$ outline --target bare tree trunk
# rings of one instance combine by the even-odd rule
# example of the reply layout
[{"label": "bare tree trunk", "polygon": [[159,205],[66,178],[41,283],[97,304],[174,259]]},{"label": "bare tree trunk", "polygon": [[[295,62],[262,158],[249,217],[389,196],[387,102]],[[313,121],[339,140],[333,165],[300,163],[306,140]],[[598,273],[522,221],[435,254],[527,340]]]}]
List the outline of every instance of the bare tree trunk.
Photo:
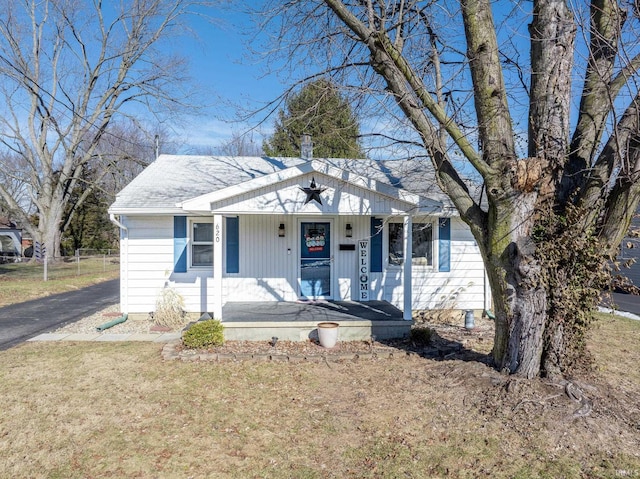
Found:
[{"label": "bare tree trunk", "polygon": [[[294,8],[284,10],[274,1],[277,25],[285,28],[296,47],[310,53],[312,44],[330,58],[325,71],[333,74],[336,64],[350,70],[367,68],[384,82],[382,89],[374,82],[361,85],[366,95],[377,87],[377,99],[387,105],[387,99],[395,101],[403,130],[410,123],[432,162],[441,188],[451,200],[481,247],[496,309],[496,329],[493,355],[498,368],[528,378],[538,375],[542,364],[547,374],[565,374],[568,356],[577,353],[601,284],[603,260],[610,256],[623,236],[640,194],[640,95],[635,79],[640,68],[636,26],[627,20],[628,4],[614,0],[592,0],[588,16],[583,4],[561,0],[533,0],[530,19],[523,13],[515,24],[502,15],[503,26],[497,31],[493,19],[494,3],[489,0],[461,0],[460,9],[443,24],[439,5],[391,0],[348,2],[341,0],[296,1]],[[512,25],[521,37],[531,36],[530,63],[523,65],[517,43],[505,46],[504,25]],[[472,195],[462,178],[469,167],[474,168],[483,183],[482,202]],[[461,69],[470,81],[469,90],[456,98],[455,88]],[[583,80],[580,106],[570,121],[576,95],[572,88],[580,76]],[[528,158],[519,159],[521,130],[528,127]],[[464,27],[464,45],[446,37],[453,26]],[[452,151],[468,161],[463,168],[454,165]],[[529,98],[529,111],[523,116],[520,98]],[[580,46],[581,60],[574,62],[577,41]],[[519,76],[503,75],[506,66],[512,74],[514,64]],[[339,41],[349,46],[342,49],[331,48]],[[328,7],[323,18],[320,2]],[[589,39],[575,33],[589,31]],[[369,79],[366,73],[357,78]]]},{"label": "bare tree trunk", "polygon": [[38,224],[38,229],[39,241],[44,247],[46,252],[46,256],[51,260],[61,257],[60,242],[61,233],[60,226],[62,215],[62,206],[56,202],[53,207],[41,207]]},{"label": "bare tree trunk", "polygon": [[[497,368],[508,373],[528,378],[536,377],[539,373],[543,348],[543,342],[546,320],[546,305],[547,301],[546,292],[543,287],[525,286],[519,283],[526,271],[531,271],[535,259],[528,255],[523,255],[515,245],[509,255],[511,262],[498,268],[488,268],[490,278],[503,277],[506,288],[493,288],[494,294],[493,298],[496,316],[493,356]],[[500,290],[501,294],[496,296],[495,292]]]},{"label": "bare tree trunk", "polygon": [[[4,177],[20,180],[31,196],[30,201],[16,199],[14,190],[0,180],[0,198],[13,215],[25,223],[33,221],[32,227],[45,245],[50,257],[60,255],[60,229],[66,226],[62,221],[65,209],[72,198],[71,190],[81,182],[87,194],[100,187],[98,183],[83,177],[87,165],[96,161],[101,149],[109,143],[108,137],[116,119],[140,115],[139,110],[126,108],[129,104],[146,105],[155,115],[175,108],[188,98],[188,93],[174,85],[187,86],[184,66],[178,57],[161,54],[162,45],[173,36],[184,34],[182,19],[211,2],[198,0],[132,0],[113,5],[102,2],[22,1],[0,0],[3,15],[0,21],[0,94],[4,99],[5,112],[0,117],[0,168]],[[104,171],[114,170],[126,155],[111,155],[111,161],[101,165]],[[78,206],[87,195],[77,195]],[[198,108],[184,103],[185,109]],[[15,155],[20,161],[12,161]]]},{"label": "bare tree trunk", "polygon": [[547,311],[547,293],[541,281],[541,266],[536,254],[536,246],[530,238],[529,230],[533,225],[532,202],[523,201],[512,204],[512,214],[502,219],[502,223],[489,233],[489,245],[493,246],[484,254],[488,256],[485,263],[492,290],[496,317],[496,325],[493,354],[496,365],[499,369],[509,373],[529,378],[535,377],[539,373]]}]

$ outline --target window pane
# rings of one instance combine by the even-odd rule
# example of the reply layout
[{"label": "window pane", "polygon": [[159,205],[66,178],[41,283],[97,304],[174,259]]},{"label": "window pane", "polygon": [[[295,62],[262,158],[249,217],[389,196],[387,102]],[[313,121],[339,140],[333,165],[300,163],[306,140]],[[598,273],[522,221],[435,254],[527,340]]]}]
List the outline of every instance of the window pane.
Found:
[{"label": "window pane", "polygon": [[192,245],[192,266],[213,266],[213,245]]},{"label": "window pane", "polygon": [[403,224],[399,223],[389,223],[389,264],[394,265],[401,265],[404,257],[403,246]]},{"label": "window pane", "polygon": [[213,223],[193,223],[193,242],[213,242]]},{"label": "window pane", "polygon": [[[419,265],[433,265],[433,229],[431,223],[413,223],[412,228],[412,264]],[[404,257],[403,223],[389,223],[389,265],[402,265]]]},{"label": "window pane", "polygon": [[432,249],[432,223],[423,224],[425,223],[414,223],[412,230],[413,241],[412,242],[412,264],[423,265],[432,265],[432,256],[433,258]]}]

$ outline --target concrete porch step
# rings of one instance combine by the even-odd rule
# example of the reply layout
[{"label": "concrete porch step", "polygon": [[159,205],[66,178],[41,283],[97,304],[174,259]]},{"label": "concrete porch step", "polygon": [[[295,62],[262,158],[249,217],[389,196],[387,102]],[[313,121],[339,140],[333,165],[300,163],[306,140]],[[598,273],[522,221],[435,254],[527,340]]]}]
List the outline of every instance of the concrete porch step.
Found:
[{"label": "concrete porch step", "polygon": [[[223,322],[225,340],[232,340],[268,341],[275,337],[280,340],[293,341],[306,341],[310,339],[317,339],[317,325],[319,321],[298,321],[237,321]],[[373,334],[377,340],[408,337],[413,321],[393,320],[347,320],[345,321],[332,321],[339,324],[338,333],[338,341],[346,341],[369,340]]]}]

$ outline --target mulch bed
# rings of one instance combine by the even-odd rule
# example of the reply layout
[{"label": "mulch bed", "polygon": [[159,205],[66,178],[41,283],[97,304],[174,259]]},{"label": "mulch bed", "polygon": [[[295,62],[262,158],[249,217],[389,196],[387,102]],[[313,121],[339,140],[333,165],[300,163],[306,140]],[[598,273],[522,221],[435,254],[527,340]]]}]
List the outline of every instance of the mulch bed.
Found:
[{"label": "mulch bed", "polygon": [[349,341],[340,341],[332,348],[324,348],[316,341],[226,341],[224,345],[205,349],[185,349],[181,342],[169,343],[163,348],[163,357],[168,360],[179,359],[186,361],[214,361],[267,360],[276,361],[315,360],[338,360],[400,358],[416,356],[438,359],[455,359],[472,360],[486,363],[490,362],[489,354],[493,339],[493,321],[483,319],[473,330],[468,330],[461,326],[444,323],[424,323],[416,325],[414,329],[428,331],[427,335],[417,334],[410,338],[387,340]]}]

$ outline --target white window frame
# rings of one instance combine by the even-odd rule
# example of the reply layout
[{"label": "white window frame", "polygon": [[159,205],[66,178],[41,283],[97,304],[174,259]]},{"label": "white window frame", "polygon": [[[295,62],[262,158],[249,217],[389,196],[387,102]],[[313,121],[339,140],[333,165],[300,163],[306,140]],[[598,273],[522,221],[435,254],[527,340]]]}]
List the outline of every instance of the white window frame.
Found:
[{"label": "white window frame", "polygon": [[[213,218],[193,218],[188,220],[189,228],[188,234],[189,236],[189,246],[188,251],[189,267],[192,269],[213,269],[213,245],[214,241],[213,226]],[[193,251],[195,246],[211,245],[211,254],[212,260],[210,264],[194,264],[194,253]],[[196,224],[211,224],[211,241],[195,241],[195,233],[194,229]]]},{"label": "white window frame", "polygon": [[[437,223],[434,220],[425,218],[423,219],[414,218],[412,225],[414,232],[417,225],[431,225],[431,264],[428,264],[425,257],[412,258],[412,267],[414,267],[425,269],[435,269],[437,256],[436,247],[437,242],[436,235],[436,227]],[[399,268],[403,267],[405,258],[404,245],[403,245],[403,255],[402,260],[398,263],[394,263],[390,261],[391,249],[391,243],[390,239],[391,231],[391,225],[398,225],[401,229],[405,227],[401,221],[389,221],[387,225],[385,238],[387,247],[386,262],[390,268]],[[414,242],[412,250],[416,252],[416,246]],[[415,233],[412,236],[415,242]]]}]

